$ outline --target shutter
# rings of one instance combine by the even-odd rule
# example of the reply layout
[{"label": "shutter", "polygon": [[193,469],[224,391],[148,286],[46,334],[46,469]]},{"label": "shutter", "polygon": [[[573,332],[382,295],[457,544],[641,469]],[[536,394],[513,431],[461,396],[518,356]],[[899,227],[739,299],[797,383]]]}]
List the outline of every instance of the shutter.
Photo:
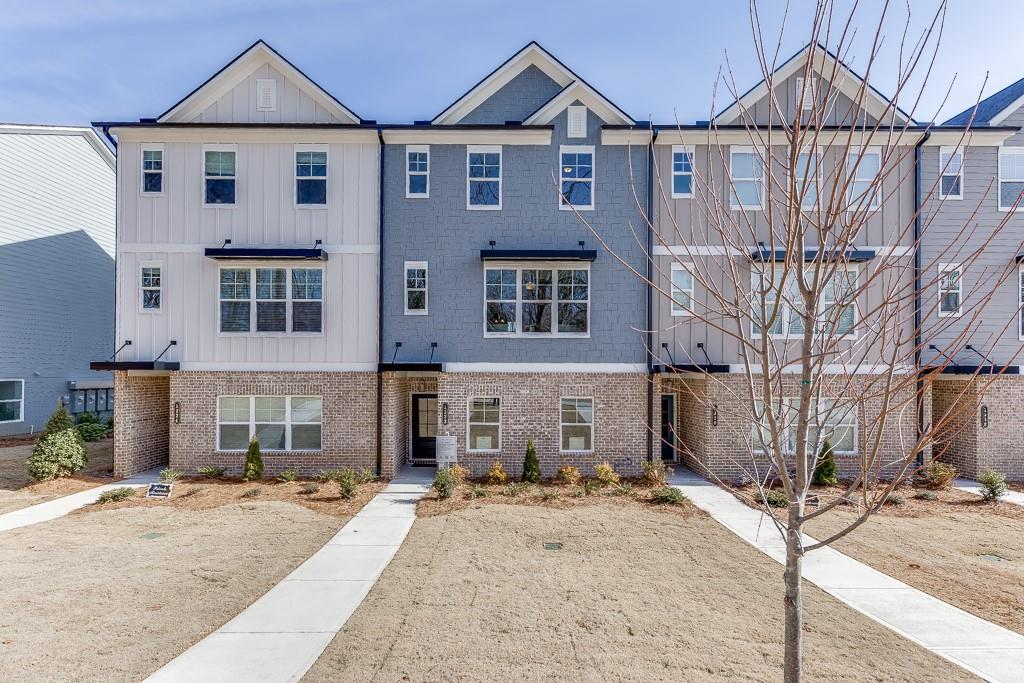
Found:
[{"label": "shutter", "polygon": [[571,138],[585,138],[587,135],[587,108],[584,106],[568,106],[568,127],[567,136]]},{"label": "shutter", "polygon": [[256,95],[257,99],[256,106],[257,111],[266,112],[273,112],[277,110],[277,83],[275,79],[257,79],[256,84]]}]

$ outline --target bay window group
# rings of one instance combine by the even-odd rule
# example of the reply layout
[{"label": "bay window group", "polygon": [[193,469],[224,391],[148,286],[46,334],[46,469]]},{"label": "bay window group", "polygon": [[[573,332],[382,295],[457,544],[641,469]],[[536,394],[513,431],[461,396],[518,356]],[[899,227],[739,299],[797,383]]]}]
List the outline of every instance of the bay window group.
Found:
[{"label": "bay window group", "polygon": [[485,332],[486,336],[531,335],[585,335],[589,334],[590,272],[588,267],[568,266],[502,265],[485,268]]},{"label": "bay window group", "polygon": [[224,267],[219,270],[219,329],[221,333],[321,333],[323,312],[323,268],[251,267]]}]

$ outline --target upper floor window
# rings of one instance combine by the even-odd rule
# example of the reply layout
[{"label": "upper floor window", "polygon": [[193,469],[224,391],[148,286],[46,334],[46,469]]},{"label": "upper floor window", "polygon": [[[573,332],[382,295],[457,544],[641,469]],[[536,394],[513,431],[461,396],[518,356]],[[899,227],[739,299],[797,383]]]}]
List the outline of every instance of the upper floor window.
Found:
[{"label": "upper floor window", "polygon": [[327,174],[328,154],[326,149],[300,149],[295,151],[295,201],[297,205],[327,205]]},{"label": "upper floor window", "polygon": [[567,108],[567,137],[572,138],[583,138],[587,137],[587,107],[582,105],[574,105]]},{"label": "upper floor window", "polygon": [[939,317],[960,317],[962,310],[962,297],[963,293],[962,280],[962,269],[961,264],[952,264],[940,263],[939,268]]},{"label": "upper floor window", "polygon": [[500,398],[471,398],[469,402],[468,425],[468,451],[500,451]]},{"label": "upper floor window", "polygon": [[764,181],[764,167],[762,159],[752,147],[731,147],[730,152],[730,176],[731,180],[730,205],[731,209],[761,209],[763,205]]},{"label": "upper floor window", "polygon": [[1024,210],[1024,202],[1020,201],[1021,196],[1024,191],[1024,147],[1019,148],[1013,147],[1001,147],[999,151],[999,210]]},{"label": "upper floor window", "polygon": [[673,198],[687,198],[692,196],[693,184],[693,158],[694,150],[693,146],[672,145],[672,189],[671,194]]},{"label": "upper floor window", "polygon": [[[764,323],[770,323],[768,330],[769,336],[781,338],[803,336],[806,320],[816,321],[824,335],[852,335],[856,334],[857,314],[855,298],[858,285],[858,271],[856,267],[840,268],[821,289],[819,300],[819,310],[815,313],[805,312],[796,279],[799,275],[792,272],[784,286],[782,280],[784,271],[782,265],[778,264],[762,273],[755,271],[752,275],[752,333],[756,336],[762,335],[761,306],[764,306]],[[813,275],[806,272],[805,277],[810,279]]]},{"label": "upper floor window", "polygon": [[407,166],[406,177],[406,198],[429,198],[429,145],[407,145],[406,150],[406,162]]},{"label": "upper floor window", "polygon": [[236,201],[236,151],[233,146],[209,147],[204,149],[204,204],[209,205],[234,205]]},{"label": "upper floor window", "polygon": [[142,146],[141,170],[142,168],[141,189],[144,194],[160,194],[163,190],[163,146],[148,146]]},{"label": "upper floor window", "polygon": [[219,296],[220,332],[227,333],[322,333],[323,268],[239,267],[220,268]]},{"label": "upper floor window", "polygon": [[545,267],[508,265],[501,267],[489,267],[485,269],[485,336],[533,336],[538,335],[561,336],[586,336],[589,332],[589,269],[585,267]]},{"label": "upper floor window", "polygon": [[848,187],[847,204],[849,210],[866,210],[875,209],[880,206],[881,192],[880,183],[881,161],[881,149],[877,147],[866,147],[849,151],[847,161]]},{"label": "upper floor window", "polygon": [[693,310],[694,280],[692,272],[683,265],[678,263],[672,263],[671,272],[671,316],[684,316],[691,315]]},{"label": "upper floor window", "polygon": [[19,422],[24,419],[23,409],[24,405],[24,380],[18,379],[5,379],[0,381],[0,423]]},{"label": "upper floor window", "polygon": [[155,312],[161,309],[162,301],[162,283],[161,268],[159,265],[143,264],[140,269],[140,303],[142,311],[151,312]]},{"label": "upper floor window", "polygon": [[427,282],[428,263],[424,261],[408,261],[404,263],[405,279],[405,315],[426,315],[428,311]]},{"label": "upper floor window", "polygon": [[467,149],[467,209],[497,210],[501,208],[502,201],[501,182],[501,173],[502,151],[501,146],[492,146],[470,145]]},{"label": "upper floor window", "polygon": [[963,155],[960,149],[949,147],[941,147],[939,155],[940,180],[939,195],[940,199],[961,199],[962,195],[963,167],[962,169]]},{"label": "upper floor window", "polygon": [[795,171],[795,189],[800,200],[801,208],[813,208],[817,206],[819,184],[823,177],[819,149],[809,149],[798,154]]},{"label": "upper floor window", "polygon": [[560,146],[560,183],[561,189],[560,208],[565,209],[593,209],[594,205],[593,186],[593,174],[594,148],[590,146]]}]

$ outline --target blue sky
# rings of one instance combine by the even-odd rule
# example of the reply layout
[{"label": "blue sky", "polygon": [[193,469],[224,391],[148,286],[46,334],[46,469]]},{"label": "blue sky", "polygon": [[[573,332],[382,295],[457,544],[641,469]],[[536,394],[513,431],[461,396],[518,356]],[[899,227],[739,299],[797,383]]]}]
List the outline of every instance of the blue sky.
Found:
[{"label": "blue sky", "polygon": [[[589,0],[585,3],[523,0],[513,3],[482,0],[270,1],[262,0],[108,0],[0,1],[0,122],[84,124],[92,120],[134,120],[164,111],[256,39],[263,38],[362,117],[391,123],[430,118],[530,39],[538,41],[633,116],[662,122],[706,120],[716,77],[728,54],[741,89],[754,85],[760,78],[753,51],[747,0],[732,0],[629,3]],[[1024,76],[1023,3],[988,0],[951,0],[937,64],[915,116],[923,120],[948,117],[973,104],[987,76],[986,95]],[[896,49],[907,7],[896,1],[886,30],[886,48],[872,83],[885,93],[895,81]],[[792,0],[783,43],[787,56],[806,41],[809,0]],[[874,29],[878,0],[867,0],[859,10],[858,47]],[[778,34],[783,0],[761,0],[766,32]],[[910,0],[912,25],[920,29],[938,0]]]}]

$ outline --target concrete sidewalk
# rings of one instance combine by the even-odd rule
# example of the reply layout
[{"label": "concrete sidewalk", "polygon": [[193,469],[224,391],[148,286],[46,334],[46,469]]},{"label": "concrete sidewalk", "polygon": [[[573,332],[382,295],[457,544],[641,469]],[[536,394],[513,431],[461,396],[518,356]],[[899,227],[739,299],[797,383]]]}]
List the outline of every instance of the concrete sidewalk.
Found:
[{"label": "concrete sidewalk", "polygon": [[435,470],[424,468],[407,468],[379,494],[363,507],[329,542],[243,612],[146,679],[155,682],[187,682],[191,683],[232,681],[281,683],[299,680],[317,659],[366,596],[397,551],[415,520],[416,504],[430,488]]},{"label": "concrete sidewalk", "polygon": [[64,516],[77,509],[95,502],[102,492],[127,486],[139,488],[159,480],[160,469],[158,468],[111,484],[104,485],[0,515],[0,532],[34,524]]},{"label": "concrete sidewalk", "polygon": [[[982,496],[982,487],[977,481],[964,478],[956,478],[954,481],[954,487],[960,490],[973,494]],[[1000,499],[1000,502],[1007,502],[1019,505],[1024,505],[1024,493],[1012,490],[1008,490],[1006,494]]]},{"label": "concrete sidewalk", "polygon": [[[979,618],[898,581],[829,547],[816,550],[805,556],[803,564],[804,578],[851,607],[903,636],[986,680],[996,683],[1024,683],[1024,636]],[[780,563],[785,560],[785,543],[770,518],[742,503],[730,493],[688,471],[676,472],[670,483],[681,491],[698,507],[708,512],[713,518],[738,536]],[[805,544],[814,543],[814,539],[805,536]]]}]

